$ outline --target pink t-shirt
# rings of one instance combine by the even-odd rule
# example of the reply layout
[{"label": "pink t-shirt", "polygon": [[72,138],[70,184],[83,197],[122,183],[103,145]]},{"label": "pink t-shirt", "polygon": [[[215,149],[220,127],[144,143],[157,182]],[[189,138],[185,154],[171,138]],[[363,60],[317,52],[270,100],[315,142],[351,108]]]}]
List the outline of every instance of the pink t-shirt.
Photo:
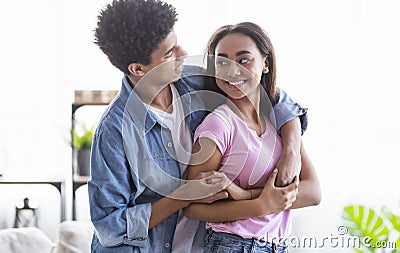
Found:
[{"label": "pink t-shirt", "polygon": [[[248,128],[245,124],[227,105],[223,104],[210,113],[199,126],[195,133],[195,139],[202,137],[208,138],[215,142],[222,154],[222,159],[219,171],[223,172],[238,185],[244,189],[263,187],[280,157],[282,150],[282,146],[280,138],[277,134],[275,129],[267,119],[265,132],[260,136],[253,130]],[[280,239],[288,235],[291,225],[291,218],[290,211],[286,210],[275,214],[229,222],[217,223],[207,223],[207,228],[211,228],[215,231],[236,234],[246,238],[253,238],[271,241]]]}]

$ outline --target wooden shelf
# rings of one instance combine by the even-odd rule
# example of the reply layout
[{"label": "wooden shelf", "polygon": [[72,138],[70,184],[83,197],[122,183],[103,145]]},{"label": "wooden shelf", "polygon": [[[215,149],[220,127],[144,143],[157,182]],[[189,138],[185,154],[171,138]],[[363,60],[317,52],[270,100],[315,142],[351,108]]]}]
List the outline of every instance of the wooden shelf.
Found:
[{"label": "wooden shelf", "polygon": [[[73,104],[72,102],[71,123],[71,129],[74,129],[75,125],[75,114],[77,109],[83,106],[87,106],[108,105],[114,98],[118,94],[118,90],[75,90],[75,96]],[[72,182],[73,188],[72,196],[73,206],[72,219],[75,220],[76,216],[76,197],[75,193],[77,189],[83,185],[87,184],[87,183],[91,176],[81,176],[76,174],[75,167],[75,155],[72,149]]]},{"label": "wooden shelf", "polygon": [[83,183],[87,183],[90,177],[91,176],[86,176],[74,175],[73,180],[74,182]]},{"label": "wooden shelf", "polygon": [[86,105],[91,104],[107,104],[111,102],[118,92],[117,90],[75,90],[75,97],[74,104]]},{"label": "wooden shelf", "polygon": [[11,177],[6,177],[2,176],[1,178],[0,176],[0,184],[12,185],[15,184],[30,185],[37,184],[41,185],[42,184],[46,184],[54,186],[58,191],[60,195],[60,220],[61,222],[65,220],[65,215],[64,211],[65,207],[65,191],[64,187],[65,183],[64,179],[54,178],[49,178],[27,177],[17,177],[19,178]]}]

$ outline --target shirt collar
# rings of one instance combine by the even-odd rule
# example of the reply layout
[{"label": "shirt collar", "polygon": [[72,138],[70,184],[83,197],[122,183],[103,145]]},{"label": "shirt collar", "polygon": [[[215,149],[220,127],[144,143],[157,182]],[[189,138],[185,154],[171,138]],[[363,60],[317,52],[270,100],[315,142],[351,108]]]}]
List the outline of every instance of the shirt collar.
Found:
[{"label": "shirt collar", "polygon": [[121,100],[124,105],[124,119],[128,115],[132,120],[135,125],[138,129],[143,135],[147,133],[157,122],[157,118],[147,109],[144,103],[135,90],[131,86],[126,76],[123,77],[121,91],[120,96]]},{"label": "shirt collar", "polygon": [[[132,120],[139,130],[143,135],[147,133],[157,123],[161,124],[156,116],[150,111],[148,109],[144,103],[135,90],[131,86],[126,75],[122,81],[122,86],[120,96],[121,100],[125,107],[124,111],[124,115],[129,115]],[[185,115],[189,115],[190,119],[190,111],[197,108],[191,108],[191,97],[189,94],[194,90],[187,82],[190,80],[185,80],[185,78],[182,78],[174,84],[180,95],[182,99],[182,104],[184,109]]]}]

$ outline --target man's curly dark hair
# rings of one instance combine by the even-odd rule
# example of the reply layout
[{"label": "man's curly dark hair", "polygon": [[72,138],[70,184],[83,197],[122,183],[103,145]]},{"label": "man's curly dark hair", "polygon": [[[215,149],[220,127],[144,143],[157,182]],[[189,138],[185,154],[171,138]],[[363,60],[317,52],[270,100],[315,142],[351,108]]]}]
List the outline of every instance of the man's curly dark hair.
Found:
[{"label": "man's curly dark hair", "polygon": [[95,42],[107,56],[112,64],[124,73],[129,75],[128,66],[132,63],[139,63],[146,65],[151,64],[151,53],[158,48],[160,44],[172,30],[177,20],[177,14],[174,7],[164,2],[157,0],[114,0],[112,4],[108,4],[100,13],[98,17],[97,27],[95,30]]}]

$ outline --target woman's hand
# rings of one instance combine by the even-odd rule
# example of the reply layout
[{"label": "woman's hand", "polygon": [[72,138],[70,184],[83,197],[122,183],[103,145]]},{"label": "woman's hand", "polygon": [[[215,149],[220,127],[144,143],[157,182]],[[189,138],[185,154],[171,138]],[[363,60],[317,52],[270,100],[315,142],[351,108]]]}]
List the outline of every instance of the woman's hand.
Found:
[{"label": "woman's hand", "polygon": [[[229,195],[228,199],[239,200],[249,200],[259,196],[259,194],[255,195],[256,193],[252,194],[252,190],[248,190],[244,189],[239,186],[226,176],[226,174],[222,172],[215,172],[214,176],[215,175],[218,175],[218,181],[221,180],[227,184],[227,186],[225,190]],[[209,180],[212,181],[216,182],[215,179]],[[203,175],[197,175],[200,177]],[[210,175],[205,175],[208,176]]]},{"label": "woman's hand", "polygon": [[252,194],[251,190],[246,190],[237,185],[233,182],[231,182],[226,189],[226,190],[229,194],[229,198],[235,200],[248,200],[252,199]]},{"label": "woman's hand", "polygon": [[279,170],[275,169],[269,177],[265,186],[258,198],[256,200],[259,208],[260,216],[276,213],[280,212],[289,208],[290,208],[296,199],[298,192],[299,179],[297,175],[295,177],[292,183],[287,186],[283,187],[275,187],[275,181]]},{"label": "woman's hand", "polygon": [[225,173],[221,172],[220,173],[223,178],[224,176],[224,181],[228,182],[229,183],[225,190],[228,192],[229,196],[228,198],[230,199],[237,200],[247,200],[252,199],[252,195],[251,190],[247,190],[242,188],[235,183],[227,177]]}]

